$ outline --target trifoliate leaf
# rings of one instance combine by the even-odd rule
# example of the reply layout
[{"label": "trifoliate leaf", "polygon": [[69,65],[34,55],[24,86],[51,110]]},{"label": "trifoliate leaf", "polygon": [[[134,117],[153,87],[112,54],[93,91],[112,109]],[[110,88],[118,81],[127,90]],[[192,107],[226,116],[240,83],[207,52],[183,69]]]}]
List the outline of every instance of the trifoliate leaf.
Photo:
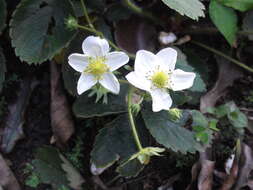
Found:
[{"label": "trifoliate leaf", "polygon": [[81,190],[82,188],[81,186],[84,182],[84,180],[79,173],[62,154],[60,154],[58,150],[54,148],[50,147],[45,147],[38,149],[37,153],[35,157],[36,158],[33,162],[35,172],[39,177],[42,183],[51,184],[55,190],[56,189],[60,188],[63,186],[69,187],[74,189],[77,190]]},{"label": "trifoliate leaf", "polygon": [[209,14],[211,19],[220,32],[221,32],[230,45],[234,47],[236,46],[236,34],[238,30],[237,23],[238,19],[235,11],[232,9],[221,4],[216,0],[211,0],[211,2],[209,6]]},{"label": "trifoliate leaf", "polygon": [[1,92],[3,87],[3,83],[5,79],[6,67],[5,62],[5,58],[1,48],[0,46],[0,92]]},{"label": "trifoliate leaf", "polygon": [[[91,162],[98,168],[105,168],[110,166],[118,160],[120,165],[126,162],[133,155],[138,152],[138,150],[133,137],[130,125],[126,114],[118,117],[104,128],[100,130],[99,134],[97,135],[93,149],[91,153]],[[137,160],[133,160],[123,165],[116,170],[123,176],[136,176],[143,168],[140,162],[136,161]],[[142,127],[144,126],[140,126],[140,128]]]},{"label": "trifoliate leaf", "polygon": [[182,15],[185,15],[195,20],[198,20],[199,17],[204,17],[204,10],[205,8],[203,4],[198,0],[162,0],[166,5],[172,9],[176,10],[178,12]]},{"label": "trifoliate leaf", "polygon": [[253,1],[251,0],[219,0],[219,2],[226,6],[233,8],[237,10],[241,11],[245,12],[243,11],[253,10]]},{"label": "trifoliate leaf", "polygon": [[145,105],[142,110],[142,116],[147,127],[151,134],[156,140],[159,143],[163,145],[167,148],[171,148],[174,151],[179,151],[183,153],[191,152],[192,153],[198,150],[199,151],[203,150],[201,145],[196,141],[194,137],[194,133],[184,128],[184,126],[186,122],[189,118],[189,113],[188,111],[184,111],[181,118],[176,121],[171,120],[167,111],[153,112],[152,113],[151,106],[149,105]]},{"label": "trifoliate leaf", "polygon": [[5,0],[0,0],[0,35],[1,33],[1,32],[5,26],[6,16],[7,13],[6,8],[6,4]]},{"label": "trifoliate leaf", "polygon": [[21,60],[26,62],[30,64],[33,63],[41,63],[49,59],[52,59],[61,49],[67,45],[74,36],[75,31],[71,31],[66,28],[65,24],[65,20],[70,16],[74,16],[74,12],[71,4],[69,0],[22,0],[15,12],[13,14],[12,19],[10,25],[10,34],[12,41],[12,45],[15,49],[16,55],[20,57]]},{"label": "trifoliate leaf", "polygon": [[108,103],[106,104],[104,103],[100,100],[99,102],[95,103],[96,98],[94,96],[90,97],[88,97],[89,92],[83,94],[79,97],[77,99],[73,105],[73,111],[75,115],[76,116],[82,118],[88,118],[96,116],[103,116],[113,114],[123,113],[127,111],[126,100],[126,96],[128,88],[128,85],[121,85],[120,94],[116,95],[110,93],[106,96],[108,96]]}]

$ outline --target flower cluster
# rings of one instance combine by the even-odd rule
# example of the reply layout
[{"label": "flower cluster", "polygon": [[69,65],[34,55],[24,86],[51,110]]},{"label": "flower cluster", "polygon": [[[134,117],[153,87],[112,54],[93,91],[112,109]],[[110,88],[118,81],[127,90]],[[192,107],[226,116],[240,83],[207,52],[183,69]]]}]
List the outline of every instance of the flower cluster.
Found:
[{"label": "flower cluster", "polygon": [[[126,79],[134,86],[151,94],[153,104],[152,108],[155,113],[162,110],[169,110],[172,104],[172,100],[169,93],[170,90],[175,91],[183,90],[192,87],[195,77],[195,73],[189,72],[185,72],[179,69],[175,69],[175,66],[177,58],[177,51],[171,48],[165,48],[155,54],[145,50],[140,50],[137,52],[133,71],[126,75]],[[83,54],[79,54],[75,53],[70,55],[68,59],[70,66],[81,74],[77,84],[77,91],[79,95],[91,88],[98,83],[102,85],[106,89],[114,94],[118,94],[120,90],[120,85],[118,80],[113,73],[115,71],[129,62],[129,58],[127,54],[119,51],[109,52],[110,49],[107,41],[99,37],[89,36],[84,41],[82,45]]]}]

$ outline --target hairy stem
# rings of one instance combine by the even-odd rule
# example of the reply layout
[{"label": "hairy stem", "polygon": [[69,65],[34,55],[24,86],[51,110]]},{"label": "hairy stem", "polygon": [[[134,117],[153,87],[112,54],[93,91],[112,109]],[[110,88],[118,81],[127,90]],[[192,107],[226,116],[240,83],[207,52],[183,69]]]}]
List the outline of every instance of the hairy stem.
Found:
[{"label": "hairy stem", "polygon": [[81,3],[84,15],[87,22],[90,28],[94,29],[95,31],[95,28],[92,23],[89,17],[87,9],[85,5],[84,0],[81,0]]},{"label": "hairy stem", "polygon": [[128,95],[128,113],[131,127],[134,138],[137,146],[140,152],[143,148],[140,141],[137,130],[136,129],[136,128],[133,116],[131,107],[132,103],[132,97],[134,89],[135,88],[131,87],[130,88]]},{"label": "hairy stem", "polygon": [[217,50],[206,45],[196,41],[191,41],[191,43],[192,43],[207,50],[216,54],[220,56],[225,58],[226,59],[239,66],[245,69],[250,72],[253,72],[253,68],[252,68],[237,60]]}]

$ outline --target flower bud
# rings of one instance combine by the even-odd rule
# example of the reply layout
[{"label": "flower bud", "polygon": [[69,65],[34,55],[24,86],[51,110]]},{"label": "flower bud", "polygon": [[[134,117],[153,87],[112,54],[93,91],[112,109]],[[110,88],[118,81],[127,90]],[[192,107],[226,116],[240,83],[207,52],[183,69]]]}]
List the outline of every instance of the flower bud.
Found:
[{"label": "flower bud", "polygon": [[174,121],[176,121],[181,118],[182,114],[182,111],[176,108],[173,108],[168,111],[170,119]]},{"label": "flower bud", "polygon": [[68,19],[67,18],[65,23],[68,29],[69,28],[70,30],[74,30],[77,29],[78,23],[78,22],[75,17],[71,16],[69,16]]}]

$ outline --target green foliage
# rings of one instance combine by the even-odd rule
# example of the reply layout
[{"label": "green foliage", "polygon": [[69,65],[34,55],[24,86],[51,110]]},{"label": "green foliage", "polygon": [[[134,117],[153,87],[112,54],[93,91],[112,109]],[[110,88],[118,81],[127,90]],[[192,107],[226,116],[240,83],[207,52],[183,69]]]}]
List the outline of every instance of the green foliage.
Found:
[{"label": "green foliage", "polygon": [[236,36],[238,29],[237,25],[238,19],[235,11],[232,9],[221,4],[216,0],[211,0],[211,2],[209,6],[209,14],[212,21],[223,35],[228,42],[231,46],[236,46]]},{"label": "green foliage", "polygon": [[0,46],[0,92],[1,92],[3,87],[3,83],[5,80],[5,74],[7,70],[6,69],[5,61],[5,57],[2,51],[2,49]]},{"label": "green foliage", "polygon": [[61,49],[67,45],[73,37],[75,33],[75,31],[66,30],[65,21],[70,15],[74,16],[74,12],[72,8],[72,4],[67,0],[39,0],[35,1],[31,0],[22,0],[18,7],[14,13],[10,25],[10,34],[12,41],[12,45],[15,49],[16,55],[20,57],[21,60],[26,62],[30,64],[33,63],[41,63],[49,59],[52,59],[55,55],[61,51]]},{"label": "green foliage", "polygon": [[239,109],[235,104],[234,102],[229,102],[216,108],[211,108],[207,109],[208,113],[212,114],[218,118],[220,119],[225,117],[229,122],[239,133],[243,133],[243,129],[248,126],[248,120],[246,115],[242,112]]},{"label": "green foliage", "polygon": [[40,183],[41,183],[39,177],[34,173],[33,173],[26,179],[25,184],[25,185],[33,188],[37,188]]},{"label": "green foliage", "polygon": [[0,35],[2,31],[5,26],[5,24],[7,13],[6,8],[6,4],[5,0],[0,0]]},{"label": "green foliage", "polygon": [[206,145],[208,145],[211,143],[212,137],[212,131],[218,131],[218,129],[216,127],[217,122],[216,120],[207,118],[207,117],[200,112],[196,110],[192,110],[191,112],[193,123],[192,121],[192,126],[194,133],[195,131],[195,136],[196,140],[197,140]]},{"label": "green foliage", "polygon": [[83,167],[83,155],[84,143],[81,137],[82,136],[78,136],[75,142],[75,146],[72,148],[70,152],[65,153],[66,156],[68,160],[72,163],[74,167],[78,169],[82,169]]},{"label": "green foliage", "polygon": [[185,15],[195,20],[198,20],[199,17],[204,17],[204,10],[205,8],[203,4],[198,0],[162,0],[163,4],[164,3],[172,9],[176,10],[178,12],[182,15]]},{"label": "green foliage", "polygon": [[33,159],[32,165],[34,166],[34,170],[35,174],[39,177],[42,183],[51,184],[54,189],[59,189],[64,187],[62,186],[69,187],[70,187],[77,190],[81,190],[81,185],[82,185],[84,181],[83,179],[77,171],[63,155],[59,153],[57,149],[50,147],[39,148],[38,150],[34,161]]},{"label": "green foliage", "polygon": [[119,94],[117,95],[109,94],[108,97],[108,104],[102,104],[101,102],[95,103],[95,97],[89,97],[88,98],[87,93],[82,94],[75,102],[73,106],[73,111],[76,116],[82,118],[88,118],[96,116],[103,116],[113,114],[123,113],[127,111],[126,102],[126,94],[128,89],[128,85],[121,85],[121,89]]},{"label": "green foliage", "polygon": [[[94,163],[97,168],[107,168],[113,164],[117,161],[119,161],[119,164],[122,164],[128,160],[133,155],[138,152],[134,139],[132,135],[131,128],[129,124],[127,115],[120,115],[115,120],[108,124],[105,128],[101,129],[95,141],[91,155],[91,162]],[[143,168],[140,162],[136,159],[129,162],[122,167],[118,167],[117,171],[123,176],[136,176]]]},{"label": "green foliage", "polygon": [[253,10],[253,1],[251,0],[219,0],[219,2],[226,6],[233,8],[237,10],[241,11],[245,12],[243,11]]},{"label": "green foliage", "polygon": [[25,180],[25,185],[33,188],[37,188],[37,187],[41,182],[38,176],[34,171],[34,169],[33,165],[32,165],[29,163],[27,163],[25,168],[24,169],[24,174],[28,175]]},{"label": "green foliage", "polygon": [[145,105],[141,112],[146,126],[151,134],[156,140],[157,142],[174,151],[179,151],[182,153],[199,151],[203,150],[203,147],[195,140],[194,135],[191,131],[187,130],[184,126],[189,118],[189,113],[188,111],[184,111],[181,118],[176,121],[176,122],[170,119],[169,114],[167,111],[156,112],[152,112],[149,105]]}]

